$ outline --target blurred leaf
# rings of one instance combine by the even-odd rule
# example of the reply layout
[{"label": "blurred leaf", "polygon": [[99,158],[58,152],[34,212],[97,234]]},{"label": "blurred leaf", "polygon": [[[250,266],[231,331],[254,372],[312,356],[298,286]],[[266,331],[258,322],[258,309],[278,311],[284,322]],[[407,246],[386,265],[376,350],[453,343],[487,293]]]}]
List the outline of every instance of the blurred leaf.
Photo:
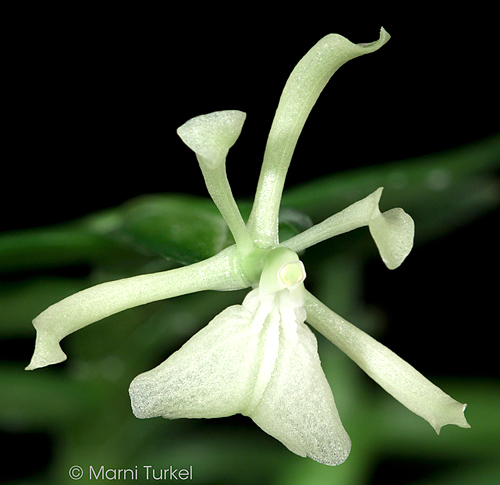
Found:
[{"label": "blurred leaf", "polygon": [[[283,241],[312,225],[309,215],[317,222],[344,208],[381,186],[385,187],[382,203],[384,207],[401,206],[418,222],[417,237],[425,239],[438,236],[500,204],[500,187],[494,173],[500,166],[500,136],[494,136],[474,144],[449,151],[400,162],[390,163],[332,175],[291,189],[285,193],[280,218],[280,237]],[[183,264],[189,264],[210,257],[234,242],[225,222],[210,199],[184,195],[169,195],[165,194],[137,198],[115,209],[92,215],[76,223],[58,227],[3,234],[0,238],[0,271],[8,271],[84,263],[96,264],[103,261],[131,257],[125,250],[126,245],[141,253],[163,256]],[[251,204],[243,201],[239,205],[244,218],[248,217]]]},{"label": "blurred leaf", "polygon": [[304,213],[290,207],[285,206],[280,209],[279,216],[279,241],[281,242],[285,241],[311,227],[312,227],[313,223],[310,217]]},{"label": "blurred leaf", "polygon": [[52,304],[78,291],[82,290],[85,286],[84,282],[77,279],[61,278],[39,278],[0,284],[0,337],[8,336],[35,335],[33,326],[31,324],[32,319],[42,311]]},{"label": "blurred leaf", "polygon": [[[432,485],[493,485],[497,484],[500,478],[500,462],[481,462],[468,465],[462,462],[461,464],[455,467],[447,473],[442,472],[434,476],[430,477],[432,480]],[[429,485],[429,477],[424,480],[413,482],[410,485]]]},{"label": "blurred leaf", "polygon": [[103,403],[103,395],[100,389],[88,382],[71,379],[62,375],[56,371],[46,370],[35,373],[25,371],[21,366],[1,365],[0,370],[1,387],[0,400],[0,422],[6,429],[20,427],[20,428],[29,427],[63,426],[65,422],[89,411],[93,408],[101,407]]},{"label": "blurred leaf", "polygon": [[[276,476],[276,483],[362,483],[381,454],[411,458],[493,460],[499,457],[495,447],[499,437],[498,382],[466,381],[443,385],[453,395],[465,397],[470,404],[467,414],[473,429],[463,430],[446,427],[438,438],[428,426],[387,395],[368,387],[353,365],[341,366],[334,348],[330,357],[321,347],[320,352],[325,371],[331,380],[340,411],[355,444],[352,455],[343,467],[330,468],[293,455],[254,426],[248,430],[233,420],[219,433],[224,420],[204,425],[192,421],[135,420],[130,411],[126,387],[134,374],[162,361],[223,307],[241,299],[241,295],[204,293],[166,302],[159,302],[110,317],[108,322],[82,329],[75,338],[63,343],[73,356],[66,368],[25,373],[21,366],[3,365],[0,369],[0,424],[3,429],[45,429],[58,438],[54,454],[60,483],[65,481],[70,466],[87,462],[111,467],[117,461],[123,468],[147,462],[162,467],[166,461],[178,467],[187,456],[204,481],[216,483],[224,477],[233,483],[262,483]],[[130,275],[129,261],[157,262],[157,254],[187,264],[210,256],[234,241],[211,200],[188,196],[162,195],[137,198],[126,204],[67,225],[0,235],[0,267],[4,272],[84,263],[91,265],[99,281]],[[381,185],[386,187],[381,207],[402,206],[416,219],[418,240],[438,236],[499,204],[499,190],[495,172],[500,164],[500,137],[494,137],[481,143],[441,154],[334,175],[293,189],[286,193],[280,215],[280,237],[282,241],[312,224],[305,212],[317,222],[348,205]],[[310,258],[311,281],[334,299],[335,308],[356,315],[356,324],[370,324],[369,313],[359,305],[360,254],[352,255],[353,247],[375,251],[372,241],[361,231],[336,242],[331,259],[318,263],[312,250],[305,256]],[[16,274],[0,287],[0,326],[5,337],[33,331],[30,321],[41,309],[75,291],[88,281],[40,278],[19,282]],[[468,483],[487,483],[497,469],[487,462],[481,470],[466,469]],[[250,203],[239,204],[244,218],[249,217]],[[286,468],[286,480],[275,470]],[[154,259],[141,257],[139,253],[153,255]],[[108,263],[118,264],[111,273]]]},{"label": "blurred leaf", "polygon": [[398,162],[394,162],[336,174],[292,188],[284,193],[283,204],[296,208],[307,213],[317,222],[344,208],[380,187],[385,187],[381,202],[383,207],[401,206],[420,222],[452,216],[455,224],[463,218],[463,222],[470,220],[471,216],[480,214],[498,205],[500,201],[500,191],[496,172],[500,167],[500,135],[496,135],[473,144],[443,152]]},{"label": "blurred leaf", "polygon": [[[225,418],[225,426],[212,427],[207,421],[205,433],[198,431],[194,436],[188,429],[184,429],[183,435],[174,435],[168,440],[152,444],[144,443],[137,460],[145,462],[157,469],[163,468],[167,456],[170,463],[186,464],[193,466],[193,478],[192,483],[207,484],[214,484],[226,483],[236,485],[259,484],[267,484],[276,483],[273,479],[291,454],[278,442],[266,435],[247,418],[239,417]],[[229,423],[237,423],[239,427],[230,427]],[[169,423],[163,427],[171,427]]]},{"label": "blurred leaf", "polygon": [[76,224],[43,228],[0,234],[0,272],[7,272],[57,267],[68,265],[85,264],[97,264],[103,261],[114,259],[122,252],[113,242],[89,231]]},{"label": "blurred leaf", "polygon": [[172,259],[183,264],[189,264],[209,257],[219,252],[228,245],[229,234],[228,227],[211,200],[191,196],[177,195],[155,195],[133,199],[118,210],[121,217],[120,224],[110,232],[110,236],[114,237],[123,242],[128,243],[144,251]]}]

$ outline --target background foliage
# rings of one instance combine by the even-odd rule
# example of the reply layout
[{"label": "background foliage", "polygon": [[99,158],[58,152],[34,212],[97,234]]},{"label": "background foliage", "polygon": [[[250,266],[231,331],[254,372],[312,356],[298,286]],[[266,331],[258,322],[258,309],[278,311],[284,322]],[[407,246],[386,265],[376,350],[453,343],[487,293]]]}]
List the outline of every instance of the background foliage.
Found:
[{"label": "background foliage", "polygon": [[[490,484],[499,473],[497,444],[500,433],[498,369],[494,340],[498,261],[495,229],[498,222],[500,145],[496,105],[496,71],[484,25],[469,24],[466,38],[456,18],[444,24],[395,18],[360,23],[314,20],[307,29],[295,27],[302,15],[268,27],[215,21],[203,27],[154,12],[65,12],[59,22],[47,10],[19,15],[10,72],[14,105],[7,135],[11,148],[4,177],[12,187],[2,193],[3,223],[0,245],[0,437],[4,452],[0,483],[69,483],[68,470],[72,465],[113,468],[193,466],[195,483],[364,484]],[[345,425],[353,441],[353,452],[344,466],[329,468],[292,454],[242,416],[216,420],[137,420],[131,413],[127,391],[131,378],[161,362],[227,305],[241,302],[244,293],[204,293],[151,304],[110,317],[63,340],[68,362],[34,372],[24,372],[35,342],[31,319],[49,305],[78,290],[102,281],[169,268],[203,258],[231,243],[227,230],[205,193],[195,158],[176,136],[175,129],[192,116],[220,109],[240,109],[249,113],[245,127],[228,160],[229,178],[244,213],[248,213],[268,130],[282,88],[295,62],[323,35],[336,31],[358,43],[376,39],[381,23],[394,38],[379,52],[351,62],[337,73],[312,112],[292,162],[280,229],[283,238],[341,209],[383,184],[382,209],[401,205],[416,220],[416,248],[400,269],[390,273],[378,259],[367,231],[360,230],[314,247],[303,256],[308,272],[307,286],[333,309],[386,344],[457,399],[468,402],[469,431],[447,426],[437,438],[431,428],[383,392],[331,344],[319,337],[320,355]]]}]

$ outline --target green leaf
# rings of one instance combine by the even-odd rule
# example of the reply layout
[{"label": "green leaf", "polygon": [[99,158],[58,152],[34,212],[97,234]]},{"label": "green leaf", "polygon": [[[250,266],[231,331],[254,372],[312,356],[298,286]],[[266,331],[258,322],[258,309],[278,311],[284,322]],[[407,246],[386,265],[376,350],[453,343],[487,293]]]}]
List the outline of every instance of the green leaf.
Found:
[{"label": "green leaf", "polygon": [[31,279],[0,284],[0,337],[29,335],[31,337],[35,337],[35,331],[31,322],[35,316],[52,304],[86,287],[85,281],[78,279],[47,277],[43,278]]},{"label": "green leaf", "polygon": [[27,426],[59,426],[68,421],[74,420],[76,416],[90,409],[95,409],[102,405],[101,399],[103,395],[99,388],[88,382],[74,380],[55,372],[32,373],[24,371],[22,367],[2,364],[0,371],[2,386],[2,393],[0,393],[0,425],[10,425],[17,423]]},{"label": "green leaf", "polygon": [[196,197],[181,195],[153,195],[138,198],[126,203],[119,211],[121,218],[119,225],[108,235],[126,243],[131,244],[136,248],[151,254],[157,254],[184,264],[190,264],[207,258],[219,252],[231,243],[231,238],[226,223],[210,200]]},{"label": "green leaf", "polygon": [[280,209],[279,216],[279,241],[281,242],[285,241],[311,227],[312,227],[313,223],[310,217],[301,211],[285,206]]},{"label": "green leaf", "polygon": [[32,229],[22,231],[5,233],[0,235],[0,273],[7,272],[57,267],[74,264],[95,264],[100,262],[117,258],[122,253],[115,243],[76,224],[71,225]]}]

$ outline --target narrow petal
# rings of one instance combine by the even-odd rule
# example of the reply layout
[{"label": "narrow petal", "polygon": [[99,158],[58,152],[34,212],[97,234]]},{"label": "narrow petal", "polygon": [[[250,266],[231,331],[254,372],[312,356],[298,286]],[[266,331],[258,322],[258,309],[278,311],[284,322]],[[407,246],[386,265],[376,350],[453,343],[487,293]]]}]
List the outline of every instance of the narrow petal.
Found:
[{"label": "narrow petal", "polygon": [[195,264],[168,271],[138,276],[100,284],[77,293],[51,306],[33,320],[33,324],[37,332],[35,351],[27,370],[31,370],[64,361],[66,356],[58,344],[64,337],[86,326],[111,315],[130,308],[163,299],[203,290],[232,290],[244,288],[248,286],[243,280],[236,265],[236,247],[232,246],[213,257]]},{"label": "narrow petal", "polygon": [[351,446],[350,439],[341,422],[329,384],[322,370],[317,350],[316,338],[307,326],[298,322],[296,343],[288,337],[285,328],[281,327],[278,353],[272,377],[262,397],[255,408],[247,410],[244,414],[248,415],[266,432],[283,443],[291,451],[301,456],[307,456],[318,462],[329,465],[337,465],[343,463],[348,457]]},{"label": "narrow petal", "polygon": [[375,211],[378,211],[378,206],[382,193],[383,188],[379,188],[371,194],[364,198],[354,203],[337,213],[297,235],[280,244],[280,247],[286,247],[296,252],[299,252],[318,243],[333,237],[353,230],[368,225]]},{"label": "narrow petal", "polygon": [[307,313],[307,321],[344,352],[384,389],[414,413],[428,421],[439,435],[441,427],[447,424],[453,424],[466,428],[470,427],[465,418],[464,413],[466,405],[458,402],[445,393],[393,352],[377,341],[333,312],[313,296],[307,292],[305,305]]},{"label": "narrow petal", "polygon": [[269,247],[278,244],[278,215],[281,196],[287,171],[298,139],[307,118],[322,91],[334,73],[344,64],[354,58],[376,51],[391,38],[385,30],[381,28],[379,40],[368,44],[354,44],[336,33],[326,36],[310,49],[293,70],[284,88],[269,135],[254,204],[248,224],[252,232],[252,237],[260,247]]},{"label": "narrow petal", "polygon": [[364,226],[368,226],[383,261],[389,269],[394,269],[400,266],[411,250],[413,246],[415,227],[413,219],[399,207],[382,213],[379,209],[379,202],[384,188],[380,187],[362,200],[356,202],[345,209],[284,242],[278,245],[298,252],[327,239]]},{"label": "narrow petal", "polygon": [[246,116],[244,112],[233,110],[220,111],[198,116],[188,121],[178,128],[177,132],[186,145],[195,152],[209,193],[228,225],[238,247],[241,252],[248,253],[252,251],[254,246],[232,193],[226,173],[225,163],[228,152],[239,136]]},{"label": "narrow petal", "polygon": [[159,416],[171,419],[180,418],[209,418],[229,416],[240,412],[249,400],[252,392],[251,383],[251,376],[256,374],[255,359],[258,342],[257,336],[251,333],[252,314],[240,305],[235,305],[223,311],[164,362],[157,367],[136,377],[131,383],[129,391],[134,415],[139,418],[149,418]]}]

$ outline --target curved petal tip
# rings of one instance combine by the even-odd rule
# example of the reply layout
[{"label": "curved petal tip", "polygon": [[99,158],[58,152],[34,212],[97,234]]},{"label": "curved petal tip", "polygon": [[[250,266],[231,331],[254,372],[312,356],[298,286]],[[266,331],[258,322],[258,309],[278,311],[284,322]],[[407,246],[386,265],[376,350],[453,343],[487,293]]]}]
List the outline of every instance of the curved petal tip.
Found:
[{"label": "curved petal tip", "polygon": [[413,246],[415,227],[413,219],[401,208],[396,208],[382,213],[378,212],[369,222],[369,230],[376,244],[383,261],[389,269],[394,269],[400,266],[411,250]]},{"label": "curved petal tip", "polygon": [[37,330],[37,335],[36,339],[35,350],[29,365],[24,370],[33,370],[62,362],[66,360],[67,356],[62,350],[59,344],[59,339],[52,334],[43,331]]},{"label": "curved petal tip", "polygon": [[176,130],[178,134],[185,144],[195,152],[204,164],[210,168],[214,168],[225,162],[228,151],[233,146],[240,134],[246,117],[246,113],[236,110],[224,110],[198,116],[189,120]]},{"label": "curved petal tip", "polygon": [[455,425],[464,428],[471,428],[465,417],[465,409],[467,408],[467,404],[461,403],[450,398],[449,402],[447,404],[446,408],[443,409],[439,416],[437,416],[435,420],[430,421],[430,423],[433,427],[438,435],[439,435],[442,427],[449,424]]},{"label": "curved petal tip", "polygon": [[386,43],[388,42],[391,37],[389,33],[382,27],[381,26],[379,37],[379,39],[373,42],[367,43],[360,43],[357,45],[364,47],[368,47],[373,46],[377,49],[381,47]]}]

